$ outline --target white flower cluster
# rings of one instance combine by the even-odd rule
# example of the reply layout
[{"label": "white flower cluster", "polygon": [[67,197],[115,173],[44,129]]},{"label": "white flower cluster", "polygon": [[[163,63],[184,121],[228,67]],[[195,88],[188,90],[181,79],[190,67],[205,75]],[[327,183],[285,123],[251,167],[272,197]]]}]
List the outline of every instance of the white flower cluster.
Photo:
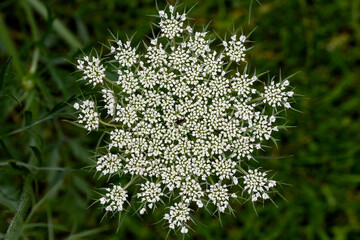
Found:
[{"label": "white flower cluster", "polygon": [[183,31],[182,26],[183,28],[183,24],[186,19],[186,17],[185,13],[181,14],[181,15],[177,12],[175,15],[174,10],[174,6],[169,5],[169,9],[170,13],[170,18],[168,15],[165,11],[161,10],[159,13],[160,20],[159,25],[162,33],[161,34],[162,37],[165,37],[169,39],[172,39],[176,37],[180,37],[182,35],[180,35]]},{"label": "white flower cluster", "polygon": [[138,59],[138,55],[136,53],[136,49],[131,47],[130,42],[130,41],[125,42],[127,43],[121,43],[123,42],[119,40],[117,43],[118,47],[116,49],[113,45],[111,48],[111,53],[116,55],[113,57],[119,62],[120,66],[125,66],[129,67],[133,65],[137,60]]},{"label": "white flower cluster", "polygon": [[190,212],[191,210],[187,204],[181,202],[179,203],[175,203],[173,207],[172,205],[170,208],[170,212],[169,214],[165,214],[164,219],[169,221],[169,228],[174,229],[176,228],[174,227],[181,227],[181,233],[187,233],[188,231],[187,226],[186,228],[186,223],[190,218]]},{"label": "white flower cluster", "polygon": [[285,81],[277,83],[273,82],[272,80],[269,86],[265,86],[265,92],[260,94],[262,97],[266,97],[264,101],[268,103],[270,105],[275,108],[281,106],[283,106],[287,108],[291,108],[291,106],[288,100],[288,99],[292,97],[294,93],[293,91],[286,91],[287,86],[289,86],[289,82],[290,81],[286,80]]},{"label": "white flower cluster", "polygon": [[78,116],[78,122],[82,124],[83,123],[86,125],[84,126],[88,131],[97,130],[99,126],[99,115],[97,111],[96,113],[95,105],[94,101],[88,100],[84,100],[81,104],[77,103],[75,103],[73,107],[80,112]]},{"label": "white flower cluster", "polygon": [[246,36],[243,35],[242,34],[237,42],[236,37],[238,36],[234,35],[231,37],[231,41],[228,42],[224,41],[223,44],[225,48],[225,54],[230,57],[230,61],[241,62],[241,61],[245,62],[245,53],[246,49],[244,45],[244,44],[246,40]]},{"label": "white flower cluster", "polygon": [[93,86],[103,83],[103,80],[105,76],[105,68],[101,63],[99,59],[100,58],[86,56],[82,59],[84,60],[79,59],[78,62],[77,68],[82,71],[83,71],[83,79],[89,82],[89,84],[93,84]]},{"label": "white flower cluster", "polygon": [[119,185],[115,185],[110,189],[111,188],[106,188],[107,193],[106,193],[104,197],[100,198],[100,202],[102,205],[106,205],[105,210],[108,211],[123,211],[123,204],[127,201],[126,199],[128,196],[127,191],[120,186]]},{"label": "white flower cluster", "polygon": [[228,190],[225,185],[223,186],[219,184],[221,183],[217,183],[213,185],[210,185],[210,188],[206,191],[208,192],[209,200],[213,202],[212,203],[218,207],[220,212],[224,213],[227,207],[228,207],[229,201],[229,197],[237,198],[236,194],[234,194],[234,193],[230,195],[228,192]]},{"label": "white flower cluster", "polygon": [[[80,112],[78,121],[85,124],[87,130],[97,130],[100,122],[108,135],[97,162],[97,171],[109,177],[131,178],[130,182],[123,189],[119,184],[108,190],[101,201],[107,211],[122,211],[127,195],[127,188],[137,181],[141,191],[130,196],[136,198],[140,215],[144,214],[148,208],[154,210],[166,202],[171,203],[170,210],[165,216],[170,228],[184,233],[188,232],[190,212],[201,208],[206,204],[205,209],[210,211],[209,204],[218,212],[231,212],[231,199],[237,199],[237,192],[242,189],[251,196],[253,201],[269,198],[270,189],[276,185],[275,181],[266,179],[264,173],[250,170],[248,174],[241,166],[241,162],[256,159],[256,151],[261,150],[265,140],[273,139],[271,135],[279,129],[276,123],[280,112],[275,108],[281,106],[288,107],[292,101],[293,94],[287,80],[265,86],[265,93],[261,92],[262,84],[256,75],[251,76],[245,71],[239,72],[246,59],[246,36],[232,35],[230,42],[223,42],[224,49],[220,49],[208,33],[185,25],[187,18],[185,13],[180,14],[175,11],[176,7],[168,6],[169,12],[159,11],[160,36],[152,36],[149,45],[145,44],[143,53],[137,48],[132,48],[130,40],[124,43],[116,38],[114,42],[117,46],[110,46],[110,57],[103,61],[111,75],[105,78],[104,66],[99,67],[100,60],[93,58],[92,64],[88,57],[83,58],[93,68],[86,68],[83,60],[79,61],[78,69],[84,69],[84,79],[97,84],[102,95],[96,106],[93,101],[87,100],[73,106]],[[239,181],[243,176],[244,182]]]},{"label": "white flower cluster", "polygon": [[254,202],[258,200],[258,198],[263,198],[261,199],[265,200],[269,198],[268,191],[272,188],[276,186],[276,181],[272,180],[270,180],[264,176],[268,175],[265,173],[267,172],[261,172],[256,169],[254,170],[250,170],[248,171],[249,173],[243,177],[244,179],[244,185],[245,183],[244,191],[247,191],[250,196],[251,196],[251,200]]},{"label": "white flower cluster", "polygon": [[116,109],[116,99],[113,91],[109,89],[102,89],[103,96],[105,104],[104,108],[107,109],[107,114],[111,116],[114,116]]},{"label": "white flower cluster", "polygon": [[121,160],[117,154],[108,153],[107,155],[104,155],[99,158],[98,158],[96,170],[100,172],[102,172],[103,175],[116,173],[121,169],[122,165]]},{"label": "white flower cluster", "polygon": [[[148,181],[147,181],[143,184],[141,184],[140,193],[137,194],[137,197],[140,198],[143,203],[148,204],[148,207],[151,209],[153,207],[153,203],[160,201],[160,197],[164,195],[162,192],[161,185],[160,183],[156,183]],[[140,214],[144,214],[144,213],[146,210],[146,208],[145,207],[140,210]]]}]

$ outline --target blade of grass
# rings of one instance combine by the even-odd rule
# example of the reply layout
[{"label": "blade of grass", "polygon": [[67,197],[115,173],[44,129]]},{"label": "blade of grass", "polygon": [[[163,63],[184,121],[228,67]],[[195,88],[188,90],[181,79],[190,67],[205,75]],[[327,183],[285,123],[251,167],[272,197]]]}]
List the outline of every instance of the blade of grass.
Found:
[{"label": "blade of grass", "polygon": [[8,228],[6,234],[5,239],[17,239],[21,231],[22,226],[27,213],[31,205],[31,201],[32,187],[31,188],[32,176],[30,175],[25,176],[23,191],[21,195],[20,202],[17,211]]},{"label": "blade of grass", "polygon": [[68,103],[72,102],[75,98],[75,95],[65,102],[62,102],[53,107],[50,111],[41,118],[38,120],[27,126],[20,128],[17,129],[7,133],[0,135],[0,139],[5,137],[9,136],[22,132],[31,128],[39,124],[52,118],[58,113],[68,106]]},{"label": "blade of grass", "polygon": [[27,224],[31,218],[41,205],[49,198],[59,189],[62,184],[62,178],[59,178],[58,182],[38,201],[33,207],[30,212],[26,219]]},{"label": "blade of grass", "polygon": [[1,93],[2,89],[4,83],[6,72],[8,68],[10,63],[11,63],[12,57],[8,57],[10,58],[1,66],[0,73],[0,91]]},{"label": "blade of grass", "polygon": [[[71,31],[67,28],[65,26],[59,19],[55,19],[57,20],[54,20],[53,25],[54,30],[58,33],[61,38],[63,38],[66,43],[75,51],[82,48],[82,44],[81,43]],[[43,18],[48,19],[49,15],[47,10],[43,3],[41,1],[37,0],[27,0],[27,1]]]},{"label": "blade of grass", "polygon": [[3,15],[1,13],[0,16],[0,37],[6,48],[9,55],[13,57],[13,64],[17,75],[20,80],[23,75],[22,63],[21,62],[18,56],[18,54],[14,44],[10,36],[11,36],[9,32],[3,19]]},{"label": "blade of grass", "polygon": [[48,239],[50,240],[54,240],[54,229],[52,221],[52,216],[50,207],[49,209],[48,207],[47,211],[48,225],[47,223],[48,227]]},{"label": "blade of grass", "polygon": [[85,239],[86,237],[95,235],[99,233],[107,230],[109,228],[105,227],[102,227],[98,228],[77,233],[71,235],[67,238],[65,239],[68,240],[79,239],[83,238]]}]

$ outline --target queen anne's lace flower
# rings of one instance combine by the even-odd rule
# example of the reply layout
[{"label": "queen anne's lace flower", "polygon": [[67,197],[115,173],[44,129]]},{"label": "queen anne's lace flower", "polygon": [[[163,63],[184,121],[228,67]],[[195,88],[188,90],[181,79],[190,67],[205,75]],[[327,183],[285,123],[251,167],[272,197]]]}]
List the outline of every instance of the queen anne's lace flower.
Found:
[{"label": "queen anne's lace flower", "polygon": [[246,37],[243,35],[240,36],[239,40],[236,39],[236,35],[234,35],[231,37],[231,41],[228,42],[224,41],[223,44],[225,48],[225,54],[230,57],[230,61],[241,62],[241,61],[245,62],[245,53],[246,49],[244,45],[245,41],[246,41]]},{"label": "queen anne's lace flower", "polygon": [[254,202],[258,200],[258,198],[263,198],[261,199],[265,200],[269,198],[268,191],[272,188],[276,186],[276,181],[267,179],[266,176],[265,178],[266,174],[267,173],[258,171],[258,169],[254,169],[256,170],[249,170],[249,174],[248,174],[243,177],[244,179],[244,185],[245,183],[244,191],[248,191],[246,192],[251,196],[251,200]]},{"label": "queen anne's lace flower", "polygon": [[111,53],[115,54],[115,58],[121,66],[131,67],[132,65],[136,63],[139,56],[136,53],[136,49],[131,47],[131,45],[130,41],[128,41],[124,43],[120,40],[116,42],[118,46],[117,48],[116,48],[112,46],[111,49]]},{"label": "queen anne's lace flower", "polygon": [[94,87],[98,84],[102,84],[105,76],[105,68],[100,62],[99,58],[85,56],[82,61],[79,58],[77,68],[82,71],[83,71],[84,77],[83,75],[83,79],[88,81],[88,83],[93,84]]},{"label": "queen anne's lace flower", "polygon": [[190,67],[195,61],[195,59],[194,58],[190,56],[190,50],[186,48],[186,46],[187,45],[183,44],[178,47],[179,48],[172,47],[172,52],[169,57],[169,61],[168,65],[174,69],[181,71],[187,71]]},{"label": "queen anne's lace flower", "polygon": [[105,104],[104,108],[107,109],[107,114],[110,116],[114,116],[116,109],[116,101],[114,93],[114,91],[109,89],[102,89],[103,96]]},{"label": "queen anne's lace flower", "polygon": [[[185,26],[187,18],[185,13],[179,14],[173,6],[169,6],[168,11],[159,11],[160,36],[150,38],[150,43],[144,46],[145,53],[137,53],[137,48],[132,47],[130,41],[123,42],[120,40],[110,41],[117,46],[110,46],[111,56],[102,60],[92,57],[86,57],[78,61],[78,69],[84,73],[82,78],[93,84],[95,90],[99,89],[101,96],[91,96],[99,101],[85,100],[75,104],[74,108],[79,111],[78,122],[83,124],[88,131],[96,130],[105,131],[105,136],[103,141],[107,146],[97,148],[98,156],[96,169],[111,180],[113,176],[123,180],[130,179],[123,189],[119,184],[107,189],[100,201],[107,211],[122,211],[128,195],[137,200],[133,201],[140,214],[151,213],[165,204],[171,203],[170,212],[163,217],[169,224],[170,229],[179,230],[183,233],[188,232],[191,211],[202,208],[209,211],[214,208],[203,207],[203,204],[213,204],[218,213],[232,211],[229,205],[241,188],[250,194],[252,200],[267,199],[276,185],[275,181],[266,179],[258,170],[246,172],[242,167],[244,161],[258,160],[257,156],[267,140],[272,139],[273,132],[278,131],[277,123],[281,121],[280,112],[275,107],[283,106],[289,109],[292,102],[293,92],[287,90],[289,83],[286,79],[278,83],[271,82],[264,90],[261,82],[256,75],[250,76],[247,68],[241,73],[241,63],[245,60],[246,46],[246,37],[233,35],[230,41],[223,43],[224,48],[214,42],[209,33],[197,31],[190,26]],[[133,185],[139,186],[140,192],[133,193]],[[243,176],[244,182],[238,182]]]},{"label": "queen anne's lace flower", "polygon": [[106,188],[107,193],[106,193],[104,197],[100,198],[100,202],[102,205],[106,205],[105,210],[108,211],[120,211],[120,213],[123,209],[123,205],[126,201],[126,199],[128,196],[127,191],[120,186],[119,185],[115,185],[111,188]]},{"label": "queen anne's lace flower", "polygon": [[265,86],[265,92],[260,94],[263,97],[265,97],[264,102],[268,103],[271,106],[275,108],[279,106],[283,106],[287,108],[291,107],[290,103],[288,102],[289,98],[293,96],[294,93],[291,91],[286,92],[285,90],[288,85],[289,85],[289,81],[285,79],[285,81],[277,83],[275,83],[272,80],[269,86]]},{"label": "queen anne's lace flower", "polygon": [[181,203],[175,203],[173,207],[172,205],[170,208],[170,212],[169,214],[165,214],[164,219],[168,221],[169,223],[169,228],[174,229],[176,228],[174,227],[181,227],[181,233],[187,233],[188,231],[186,224],[187,221],[190,220],[190,213],[191,209],[189,208],[187,204],[183,203],[179,202]]},{"label": "queen anne's lace flower", "polygon": [[[225,212],[225,210],[228,206],[229,202],[229,198],[230,196],[228,192],[228,190],[224,184],[223,186],[219,183],[217,183],[213,185],[210,185],[210,187],[207,191],[209,199],[213,204],[217,206],[220,212]],[[236,198],[236,195],[232,195],[233,197],[235,196]]]},{"label": "queen anne's lace flower", "polygon": [[194,36],[191,36],[187,44],[188,48],[197,55],[203,55],[211,50],[209,46],[209,41],[205,39],[207,33],[205,32],[196,32]]},{"label": "queen anne's lace flower", "polygon": [[256,112],[253,119],[254,119],[252,127],[253,131],[253,136],[254,134],[255,138],[262,140],[265,138],[267,140],[269,140],[273,131],[278,131],[278,130],[277,126],[273,127],[272,125],[275,121],[276,119],[274,116],[262,115],[258,112]]},{"label": "queen anne's lace flower", "polygon": [[257,79],[256,75],[251,78],[248,77],[248,74],[244,74],[242,75],[238,72],[237,72],[235,73],[236,77],[232,78],[232,86],[233,90],[235,90],[240,97],[248,98],[251,95],[249,94],[254,94],[256,93],[256,89],[252,88],[252,86]]},{"label": "queen anne's lace flower", "polygon": [[141,87],[138,84],[138,80],[139,79],[135,78],[134,73],[129,71],[130,70],[118,70],[118,80],[116,83],[121,86],[124,92],[128,94],[133,94],[131,93],[137,92],[135,91]]},{"label": "queen anne's lace flower", "polygon": [[[140,190],[141,192],[137,194],[137,198],[141,198],[141,201],[146,204],[150,209],[153,208],[153,204],[159,201],[164,194],[162,193],[161,184],[148,181],[143,184],[141,184]],[[146,210],[146,208],[145,207],[140,210],[140,214],[143,214]]]},{"label": "queen anne's lace flower", "polygon": [[95,109],[95,105],[94,101],[86,100],[81,103],[83,104],[75,103],[73,107],[80,112],[78,116],[78,121],[79,123],[83,123],[86,125],[84,126],[88,131],[97,130],[99,126],[99,116],[98,111],[97,113]]},{"label": "queen anne's lace flower", "polygon": [[108,153],[107,155],[104,155],[98,158],[96,170],[102,172],[102,174],[106,175],[107,174],[111,174],[116,173],[121,169],[122,165],[122,164],[121,160],[117,154]]},{"label": "queen anne's lace flower", "polygon": [[185,181],[181,184],[180,191],[180,196],[182,196],[185,203],[196,202],[199,208],[200,206],[200,209],[203,205],[201,201],[201,199],[204,195],[204,193],[201,188],[201,187],[198,182],[193,179],[190,179],[189,177],[185,179]]},{"label": "queen anne's lace flower", "polygon": [[157,45],[157,39],[155,39],[151,41],[151,44],[153,45],[147,47],[147,53],[143,56],[147,59],[146,61],[148,64],[154,68],[162,67],[167,61],[167,54],[161,43]]},{"label": "queen anne's lace flower", "polygon": [[233,161],[230,159],[222,159],[224,158],[220,156],[220,157],[213,162],[212,161],[213,168],[213,172],[218,176],[220,180],[227,179],[229,179],[233,177],[236,171],[236,167],[235,169],[237,163]]},{"label": "queen anne's lace flower", "polygon": [[173,39],[175,37],[181,37],[180,33],[184,32],[183,31],[183,24],[186,19],[186,17],[185,13],[183,14],[175,13],[174,11],[174,7],[170,5],[169,8],[170,13],[170,17],[163,10],[159,11],[159,16],[161,20],[160,19],[159,25],[162,33],[161,34],[162,37],[165,37],[169,39]]},{"label": "queen anne's lace flower", "polygon": [[[234,116],[243,120],[251,121],[254,115],[255,108],[254,110],[255,104],[248,104],[245,102],[235,99],[234,101],[234,105],[233,105],[236,111]],[[248,102],[252,99],[250,98],[249,97],[247,102]]]},{"label": "queen anne's lace flower", "polygon": [[224,58],[222,54],[219,55],[218,56],[216,51],[214,51],[205,56],[203,66],[203,75],[209,74],[213,76],[217,76],[215,75],[222,71],[222,69],[223,61],[220,59]]}]

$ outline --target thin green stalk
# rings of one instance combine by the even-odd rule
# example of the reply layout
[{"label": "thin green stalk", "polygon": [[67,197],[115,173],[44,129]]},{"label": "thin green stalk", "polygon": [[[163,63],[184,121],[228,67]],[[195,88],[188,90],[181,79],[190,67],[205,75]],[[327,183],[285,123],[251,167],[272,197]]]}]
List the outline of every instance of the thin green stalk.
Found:
[{"label": "thin green stalk", "polygon": [[23,191],[21,195],[20,202],[17,211],[8,228],[6,234],[5,239],[10,240],[16,239],[19,237],[22,227],[22,225],[30,207],[31,207],[31,199],[32,187],[31,189],[32,176],[30,175],[25,176]]},{"label": "thin green stalk", "polygon": [[211,177],[210,175],[208,178],[210,182],[210,183],[214,185],[215,184],[212,178]]},{"label": "thin green stalk", "polygon": [[232,61],[230,61],[227,65],[224,70],[226,72],[228,70],[232,63]]},{"label": "thin green stalk", "polygon": [[15,45],[12,40],[10,36],[11,36],[9,32],[3,19],[3,15],[1,13],[0,15],[0,37],[5,46],[6,49],[10,57],[11,55],[12,57],[13,65],[15,69],[17,75],[20,80],[23,75],[23,73],[22,64],[18,56],[18,54]]},{"label": "thin green stalk", "polygon": [[[35,19],[33,13],[30,8],[27,1],[26,0],[22,0],[21,2],[23,7],[26,14],[27,19],[29,23],[31,30],[32,36],[34,43],[38,43],[37,42],[39,39],[38,30]],[[36,45],[32,58],[32,60],[29,72],[31,73],[35,73],[37,69],[38,62],[40,54],[39,48]]]},{"label": "thin green stalk", "polygon": [[260,98],[256,98],[246,103],[247,104],[251,104],[262,100],[266,98],[264,97],[258,97]]},{"label": "thin green stalk", "polygon": [[100,118],[99,121],[99,122],[104,125],[110,127],[115,127],[113,128],[120,127],[122,126],[118,125],[111,124],[101,120]]},{"label": "thin green stalk", "polygon": [[238,165],[236,166],[244,175],[248,175],[248,173],[242,168]]},{"label": "thin green stalk", "polygon": [[134,177],[125,185],[123,189],[125,190],[126,189],[139,177],[137,176]]},{"label": "thin green stalk", "polygon": [[109,77],[105,77],[104,80],[111,84],[113,86],[119,89],[121,89],[121,87],[119,86],[108,78]]},{"label": "thin green stalk", "polygon": [[[65,26],[60,20],[56,19],[53,23],[53,27],[55,31],[59,34],[61,38],[63,38],[74,51],[76,51],[81,48],[82,48],[82,44],[80,42],[72,32],[67,28]],[[43,18],[48,19],[48,12],[46,8],[42,2],[38,0],[26,0]]]}]

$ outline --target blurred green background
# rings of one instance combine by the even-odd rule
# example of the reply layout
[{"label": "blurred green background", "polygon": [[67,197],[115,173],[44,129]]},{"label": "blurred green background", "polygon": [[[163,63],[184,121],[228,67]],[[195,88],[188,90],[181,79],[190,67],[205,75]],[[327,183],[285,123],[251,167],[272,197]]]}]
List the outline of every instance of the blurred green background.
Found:
[{"label": "blurred green background", "polygon": [[[201,220],[189,234],[192,239],[360,239],[360,122],[359,118],[360,108],[360,0],[262,0],[260,4],[253,2],[250,16],[251,0],[185,0],[180,2],[190,7],[197,3],[190,16],[197,20],[198,26],[205,25],[211,20],[210,26],[222,36],[234,25],[247,33],[257,27],[251,38],[256,44],[250,52],[252,65],[260,72],[270,70],[271,75],[287,76],[300,71],[291,81],[297,92],[305,96],[295,107],[303,113],[288,112],[289,124],[297,127],[277,135],[281,140],[279,147],[268,151],[266,156],[275,156],[261,161],[263,168],[278,171],[277,178],[292,185],[282,191],[288,202],[276,197],[278,208],[268,202],[263,206],[257,205],[258,217],[250,204],[235,205],[236,217],[226,215],[222,216],[223,228],[217,219],[200,212],[196,217]],[[137,216],[126,215],[117,234],[118,218],[104,218],[100,224],[103,213],[98,205],[90,206],[96,197],[93,189],[103,186],[105,180],[97,180],[86,167],[89,163],[88,159],[99,135],[95,133],[89,134],[65,121],[71,118],[71,109],[65,102],[72,96],[80,93],[80,86],[71,63],[80,52],[79,47],[88,52],[94,45],[98,50],[110,37],[109,31],[130,34],[136,33],[134,40],[138,41],[150,33],[150,22],[157,20],[147,15],[157,14],[154,0],[76,0],[72,1],[56,0],[1,0],[0,5],[0,234],[3,238],[20,202],[21,192],[31,204],[18,237],[24,239],[165,239],[166,233],[161,224],[154,224],[162,215],[146,216],[142,219]],[[167,239],[181,239],[181,236],[171,236]],[[13,56],[11,62],[5,67],[9,56]],[[161,8],[166,2],[158,0]]]}]

